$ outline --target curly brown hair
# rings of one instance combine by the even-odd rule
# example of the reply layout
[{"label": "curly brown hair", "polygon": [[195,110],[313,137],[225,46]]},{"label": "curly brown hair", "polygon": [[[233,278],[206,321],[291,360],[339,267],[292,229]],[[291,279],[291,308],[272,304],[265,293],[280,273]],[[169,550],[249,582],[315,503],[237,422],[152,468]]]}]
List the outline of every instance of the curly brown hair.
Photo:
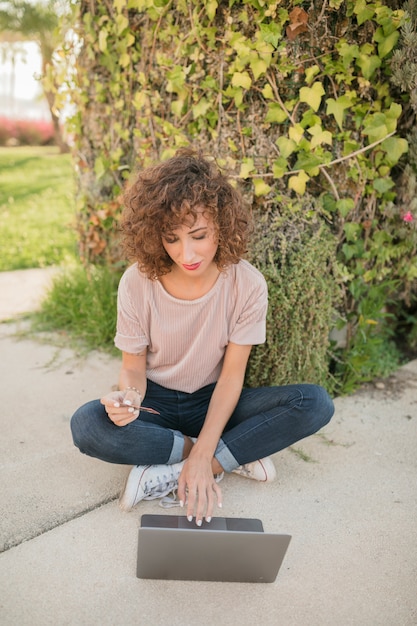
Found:
[{"label": "curly brown hair", "polygon": [[174,157],[155,166],[150,167],[140,172],[135,181],[126,191],[124,197],[125,208],[122,217],[123,246],[128,260],[137,261],[140,269],[150,278],[154,279],[169,272],[173,263],[162,245],[162,237],[184,224],[194,224],[202,208],[205,219],[212,220],[218,243],[218,248],[214,259],[220,271],[232,264],[237,263],[246,251],[250,225],[249,212],[244,205],[241,195],[235,190],[215,163],[192,149],[179,149]]}]

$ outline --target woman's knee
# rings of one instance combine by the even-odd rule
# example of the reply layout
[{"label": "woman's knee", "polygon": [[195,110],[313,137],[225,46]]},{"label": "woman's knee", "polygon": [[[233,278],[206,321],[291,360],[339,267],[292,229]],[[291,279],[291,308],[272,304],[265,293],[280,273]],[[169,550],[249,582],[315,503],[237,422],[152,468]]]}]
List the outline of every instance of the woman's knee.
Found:
[{"label": "woman's knee", "polygon": [[82,405],[73,415],[70,421],[70,425],[73,441],[76,447],[80,449],[82,452],[85,447],[98,428],[98,419],[102,420],[103,407],[98,400],[94,400]]},{"label": "woman's knee", "polygon": [[326,390],[322,387],[318,385],[311,385],[313,392],[314,404],[313,411],[315,417],[319,423],[317,430],[323,427],[330,422],[335,410],[333,401]]}]

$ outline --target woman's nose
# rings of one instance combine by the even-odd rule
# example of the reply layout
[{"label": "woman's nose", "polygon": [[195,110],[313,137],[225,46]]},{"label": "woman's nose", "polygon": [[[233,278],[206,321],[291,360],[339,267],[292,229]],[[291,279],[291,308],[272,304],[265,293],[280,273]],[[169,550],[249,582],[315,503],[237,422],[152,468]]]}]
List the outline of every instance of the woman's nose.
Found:
[{"label": "woman's nose", "polygon": [[182,260],[184,263],[188,263],[193,260],[194,254],[194,250],[193,246],[192,241],[187,241],[187,240],[182,243],[181,253],[182,251]]}]

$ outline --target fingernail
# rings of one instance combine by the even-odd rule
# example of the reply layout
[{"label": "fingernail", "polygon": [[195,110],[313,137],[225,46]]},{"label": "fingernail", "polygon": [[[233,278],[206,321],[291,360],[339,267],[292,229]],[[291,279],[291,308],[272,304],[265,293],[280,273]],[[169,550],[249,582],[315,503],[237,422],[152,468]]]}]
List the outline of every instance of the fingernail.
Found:
[{"label": "fingernail", "polygon": [[206,517],[206,522],[209,523],[210,523],[212,518],[210,517]]},{"label": "fingernail", "polygon": [[188,521],[191,522],[192,522],[193,518],[192,514],[191,516],[190,514],[187,518]]},{"label": "fingernail", "polygon": [[130,400],[124,400],[124,404],[129,406],[133,404],[132,403]]},{"label": "fingernail", "polygon": [[218,503],[218,507],[221,508],[222,508],[223,504],[222,506],[222,503]]},{"label": "fingernail", "polygon": [[181,499],[179,503],[181,508],[182,507],[184,506],[184,501],[182,500]]},{"label": "fingernail", "polygon": [[113,406],[116,408],[119,408],[120,407],[120,403],[116,402],[115,402]]},{"label": "fingernail", "polygon": [[130,413],[134,413],[135,411],[136,410],[132,407],[128,409],[129,414]]},{"label": "fingernail", "polygon": [[202,523],[202,520],[198,520],[196,523],[197,526],[201,527]]}]

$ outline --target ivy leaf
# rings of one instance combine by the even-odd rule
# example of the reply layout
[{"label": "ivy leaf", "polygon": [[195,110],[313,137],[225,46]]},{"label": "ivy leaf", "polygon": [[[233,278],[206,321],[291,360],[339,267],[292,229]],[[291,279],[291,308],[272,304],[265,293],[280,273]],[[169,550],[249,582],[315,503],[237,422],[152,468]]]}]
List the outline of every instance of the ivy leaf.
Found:
[{"label": "ivy leaf", "polygon": [[341,42],[337,47],[339,53],[343,60],[343,65],[346,70],[351,64],[353,60],[359,56],[359,48],[357,44],[349,44],[346,42]]},{"label": "ivy leaf", "polygon": [[253,182],[254,184],[254,191],[256,196],[261,196],[266,195],[271,191],[271,187],[267,184],[266,184],[264,180],[259,178],[255,178]]},{"label": "ivy leaf", "polygon": [[304,135],[304,131],[303,127],[299,124],[296,124],[290,128],[289,131],[289,137],[298,145],[303,137]]},{"label": "ivy leaf", "polygon": [[308,129],[308,132],[312,135],[311,146],[312,149],[322,144],[332,145],[332,135],[329,131],[325,130],[320,125],[316,125]]},{"label": "ivy leaf", "polygon": [[394,185],[394,181],[390,178],[378,178],[373,181],[373,186],[375,190],[382,194],[390,190]]},{"label": "ivy leaf", "polygon": [[349,107],[354,103],[345,94],[335,100],[333,98],[329,98],[326,100],[327,106],[327,113],[328,115],[332,114],[335,118],[338,125],[341,130],[343,130],[344,112]]},{"label": "ivy leaf", "polygon": [[311,153],[300,153],[295,164],[294,168],[303,170],[311,176],[317,176],[319,173],[319,167],[317,167],[323,163],[315,154]]},{"label": "ivy leaf", "polygon": [[285,159],[289,157],[297,148],[297,144],[293,140],[289,138],[284,136],[280,136],[276,141],[276,145],[277,145],[280,151],[281,156]]},{"label": "ivy leaf", "polygon": [[393,49],[397,43],[399,36],[399,32],[394,30],[390,35],[386,36],[384,35],[381,40],[378,44],[378,57],[383,58],[389,54]]},{"label": "ivy leaf", "polygon": [[321,71],[318,65],[315,65],[310,67],[305,70],[305,79],[307,84],[309,85],[317,74]]},{"label": "ivy leaf", "polygon": [[280,39],[282,35],[282,30],[281,25],[275,22],[272,22],[268,24],[260,24],[260,33],[262,38],[264,42],[271,44],[275,48],[277,48]]},{"label": "ivy leaf", "polygon": [[265,99],[274,99],[274,96],[272,88],[270,84],[266,84],[262,90],[262,94]]},{"label": "ivy leaf", "polygon": [[322,83],[316,82],[310,87],[302,87],[300,90],[300,101],[306,103],[316,112],[320,106],[322,97],[325,93]]},{"label": "ivy leaf", "polygon": [[263,74],[267,71],[268,67],[268,63],[263,59],[258,56],[260,55],[256,55],[256,56],[257,57],[250,61],[250,67],[254,75],[255,80],[256,80]]},{"label": "ivy leaf", "polygon": [[282,176],[286,173],[288,169],[288,165],[286,159],[282,157],[280,157],[274,161],[273,168],[273,174],[275,178],[282,178]]},{"label": "ivy leaf", "polygon": [[359,55],[359,56],[356,62],[358,66],[361,70],[364,78],[370,80],[376,69],[380,67],[382,62],[378,56],[374,55],[368,55],[363,53]]},{"label": "ivy leaf", "polygon": [[211,103],[208,102],[205,98],[201,98],[199,102],[192,107],[192,111],[194,119],[206,115],[207,111],[211,108]]},{"label": "ivy leaf", "polygon": [[371,141],[377,141],[386,137],[389,133],[387,126],[387,120],[385,114],[381,113],[377,113],[370,117],[367,125],[363,128],[363,133],[368,136]]},{"label": "ivy leaf", "polygon": [[[336,206],[342,217],[346,217],[350,211],[354,208],[355,204],[354,200],[351,198],[344,198],[346,199],[341,199],[336,202]],[[345,232],[346,230],[346,226],[350,227],[348,226],[350,225],[345,224]],[[348,239],[349,241],[349,236]]]},{"label": "ivy leaf", "polygon": [[287,118],[287,114],[278,103],[274,102],[268,104],[268,109],[267,113],[265,117],[265,122],[270,123],[283,123]]},{"label": "ivy leaf", "polygon": [[209,0],[205,2],[205,4],[206,8],[208,17],[211,22],[214,19],[218,5],[218,1],[216,0]]},{"label": "ivy leaf", "polygon": [[356,0],[354,7],[354,12],[357,16],[358,26],[369,20],[374,16],[375,10],[375,5],[367,5],[366,0]]},{"label": "ivy leaf", "polygon": [[232,77],[232,85],[235,87],[241,87],[245,89],[250,89],[252,82],[251,78],[248,72],[244,71],[246,72],[235,72]]},{"label": "ivy leaf", "polygon": [[305,194],[306,184],[309,179],[309,176],[303,170],[296,176],[291,176],[288,182],[289,189],[293,189],[297,194],[301,195]]},{"label": "ivy leaf", "polygon": [[239,175],[239,177],[244,179],[248,178],[250,173],[255,170],[254,163],[254,162],[252,158],[246,158],[242,160],[241,167]]},{"label": "ivy leaf", "polygon": [[102,52],[106,52],[107,48],[107,43],[108,31],[105,29],[101,29],[99,33],[99,42],[98,40],[99,50]]},{"label": "ivy leaf", "polygon": [[405,139],[396,137],[391,137],[382,142],[381,146],[386,152],[386,161],[392,166],[398,162],[402,155],[408,151],[408,143]]},{"label": "ivy leaf", "polygon": [[130,63],[130,56],[128,53],[124,53],[120,56],[119,61],[119,63],[121,67],[126,68]]},{"label": "ivy leaf", "polygon": [[124,15],[120,14],[116,17],[117,30],[117,34],[120,36],[122,35],[124,31],[128,28],[129,24],[128,18]]}]

